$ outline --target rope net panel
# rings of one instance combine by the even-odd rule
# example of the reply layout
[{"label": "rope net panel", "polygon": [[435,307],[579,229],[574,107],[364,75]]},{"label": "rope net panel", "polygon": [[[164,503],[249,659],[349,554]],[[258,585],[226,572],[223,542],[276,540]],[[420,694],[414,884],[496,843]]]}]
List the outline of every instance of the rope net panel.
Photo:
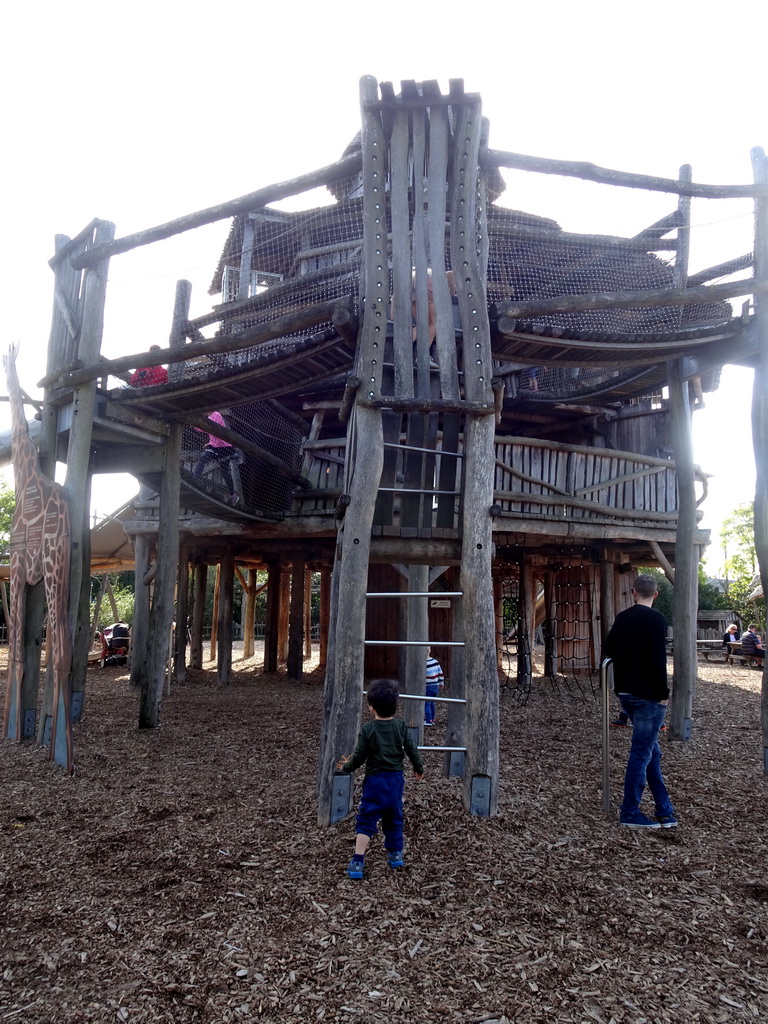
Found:
[{"label": "rope net panel", "polygon": [[[221,502],[259,517],[280,518],[289,511],[293,497],[294,483],[252,451],[238,448],[236,444],[227,444],[197,428],[185,424],[182,436],[182,478],[187,484]],[[217,411],[226,427],[248,442],[277,457],[290,470],[298,473],[301,463],[301,446],[303,435],[297,424],[283,415],[268,402]]]}]

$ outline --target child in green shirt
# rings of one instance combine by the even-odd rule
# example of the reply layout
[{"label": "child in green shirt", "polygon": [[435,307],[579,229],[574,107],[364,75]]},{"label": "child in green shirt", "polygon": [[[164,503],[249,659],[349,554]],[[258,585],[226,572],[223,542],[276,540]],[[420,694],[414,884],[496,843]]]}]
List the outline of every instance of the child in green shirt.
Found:
[{"label": "child in green shirt", "polygon": [[397,685],[393,680],[379,679],[371,682],[368,688],[367,699],[373,718],[361,728],[353,754],[338,764],[339,771],[349,774],[362,764],[366,766],[361,799],[356,818],[356,834],[355,851],[347,871],[351,879],[363,879],[364,858],[372,836],[377,835],[377,824],[381,822],[388,862],[391,868],[403,867],[403,801],[404,779],[403,772],[404,756],[408,755],[417,780],[423,779],[423,766],[420,754],[403,720],[395,718],[399,694]]}]

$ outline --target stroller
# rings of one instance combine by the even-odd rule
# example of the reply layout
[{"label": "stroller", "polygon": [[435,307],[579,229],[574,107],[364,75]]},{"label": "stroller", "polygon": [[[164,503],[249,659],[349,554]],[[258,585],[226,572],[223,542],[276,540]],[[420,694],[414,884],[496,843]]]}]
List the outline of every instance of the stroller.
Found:
[{"label": "stroller", "polygon": [[107,666],[123,666],[127,665],[130,642],[130,634],[128,626],[124,623],[117,623],[105,628],[101,634],[102,651],[99,665],[103,668]]}]

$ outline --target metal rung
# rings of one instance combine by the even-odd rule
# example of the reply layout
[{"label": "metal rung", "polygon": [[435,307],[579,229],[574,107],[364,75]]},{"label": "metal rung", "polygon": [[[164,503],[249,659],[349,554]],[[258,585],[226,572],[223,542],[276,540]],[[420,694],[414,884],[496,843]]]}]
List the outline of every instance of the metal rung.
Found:
[{"label": "metal rung", "polygon": [[398,696],[403,699],[410,699],[435,702],[466,704],[466,699],[450,698],[434,696],[433,697],[427,696],[407,694],[400,693]]},{"label": "metal rung", "polygon": [[364,640],[365,646],[415,646],[428,647],[432,646],[437,647],[465,647],[465,642],[433,641],[403,641],[381,640]]},{"label": "metal rung", "polygon": [[463,458],[463,453],[453,452],[448,451],[424,448],[405,444],[399,444],[395,442],[384,442],[382,446],[412,451],[422,452],[437,456],[447,456],[459,458]]},{"label": "metal rung", "polygon": [[419,746],[416,748],[420,751],[454,752],[466,752],[467,748],[463,747],[435,746]]},{"label": "metal rung", "polygon": [[431,488],[409,488],[404,485],[400,487],[379,487],[377,491],[381,492],[409,494],[423,494],[442,495],[457,496],[462,493],[459,491],[439,490]]},{"label": "metal rung", "polygon": [[369,592],[365,594],[366,598],[371,597],[381,598],[398,597],[431,597],[435,598],[456,597],[463,597],[463,592],[421,592],[399,591],[397,592]]}]

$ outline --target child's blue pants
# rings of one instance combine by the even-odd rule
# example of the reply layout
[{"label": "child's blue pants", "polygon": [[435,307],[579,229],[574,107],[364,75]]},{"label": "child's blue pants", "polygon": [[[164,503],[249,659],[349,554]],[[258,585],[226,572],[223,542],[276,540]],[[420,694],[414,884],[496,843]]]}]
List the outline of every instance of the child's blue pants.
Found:
[{"label": "child's blue pants", "polygon": [[377,834],[377,823],[381,820],[385,850],[392,852],[403,850],[403,805],[404,777],[402,771],[382,771],[364,777],[361,799],[356,818],[356,832],[372,837]]}]

